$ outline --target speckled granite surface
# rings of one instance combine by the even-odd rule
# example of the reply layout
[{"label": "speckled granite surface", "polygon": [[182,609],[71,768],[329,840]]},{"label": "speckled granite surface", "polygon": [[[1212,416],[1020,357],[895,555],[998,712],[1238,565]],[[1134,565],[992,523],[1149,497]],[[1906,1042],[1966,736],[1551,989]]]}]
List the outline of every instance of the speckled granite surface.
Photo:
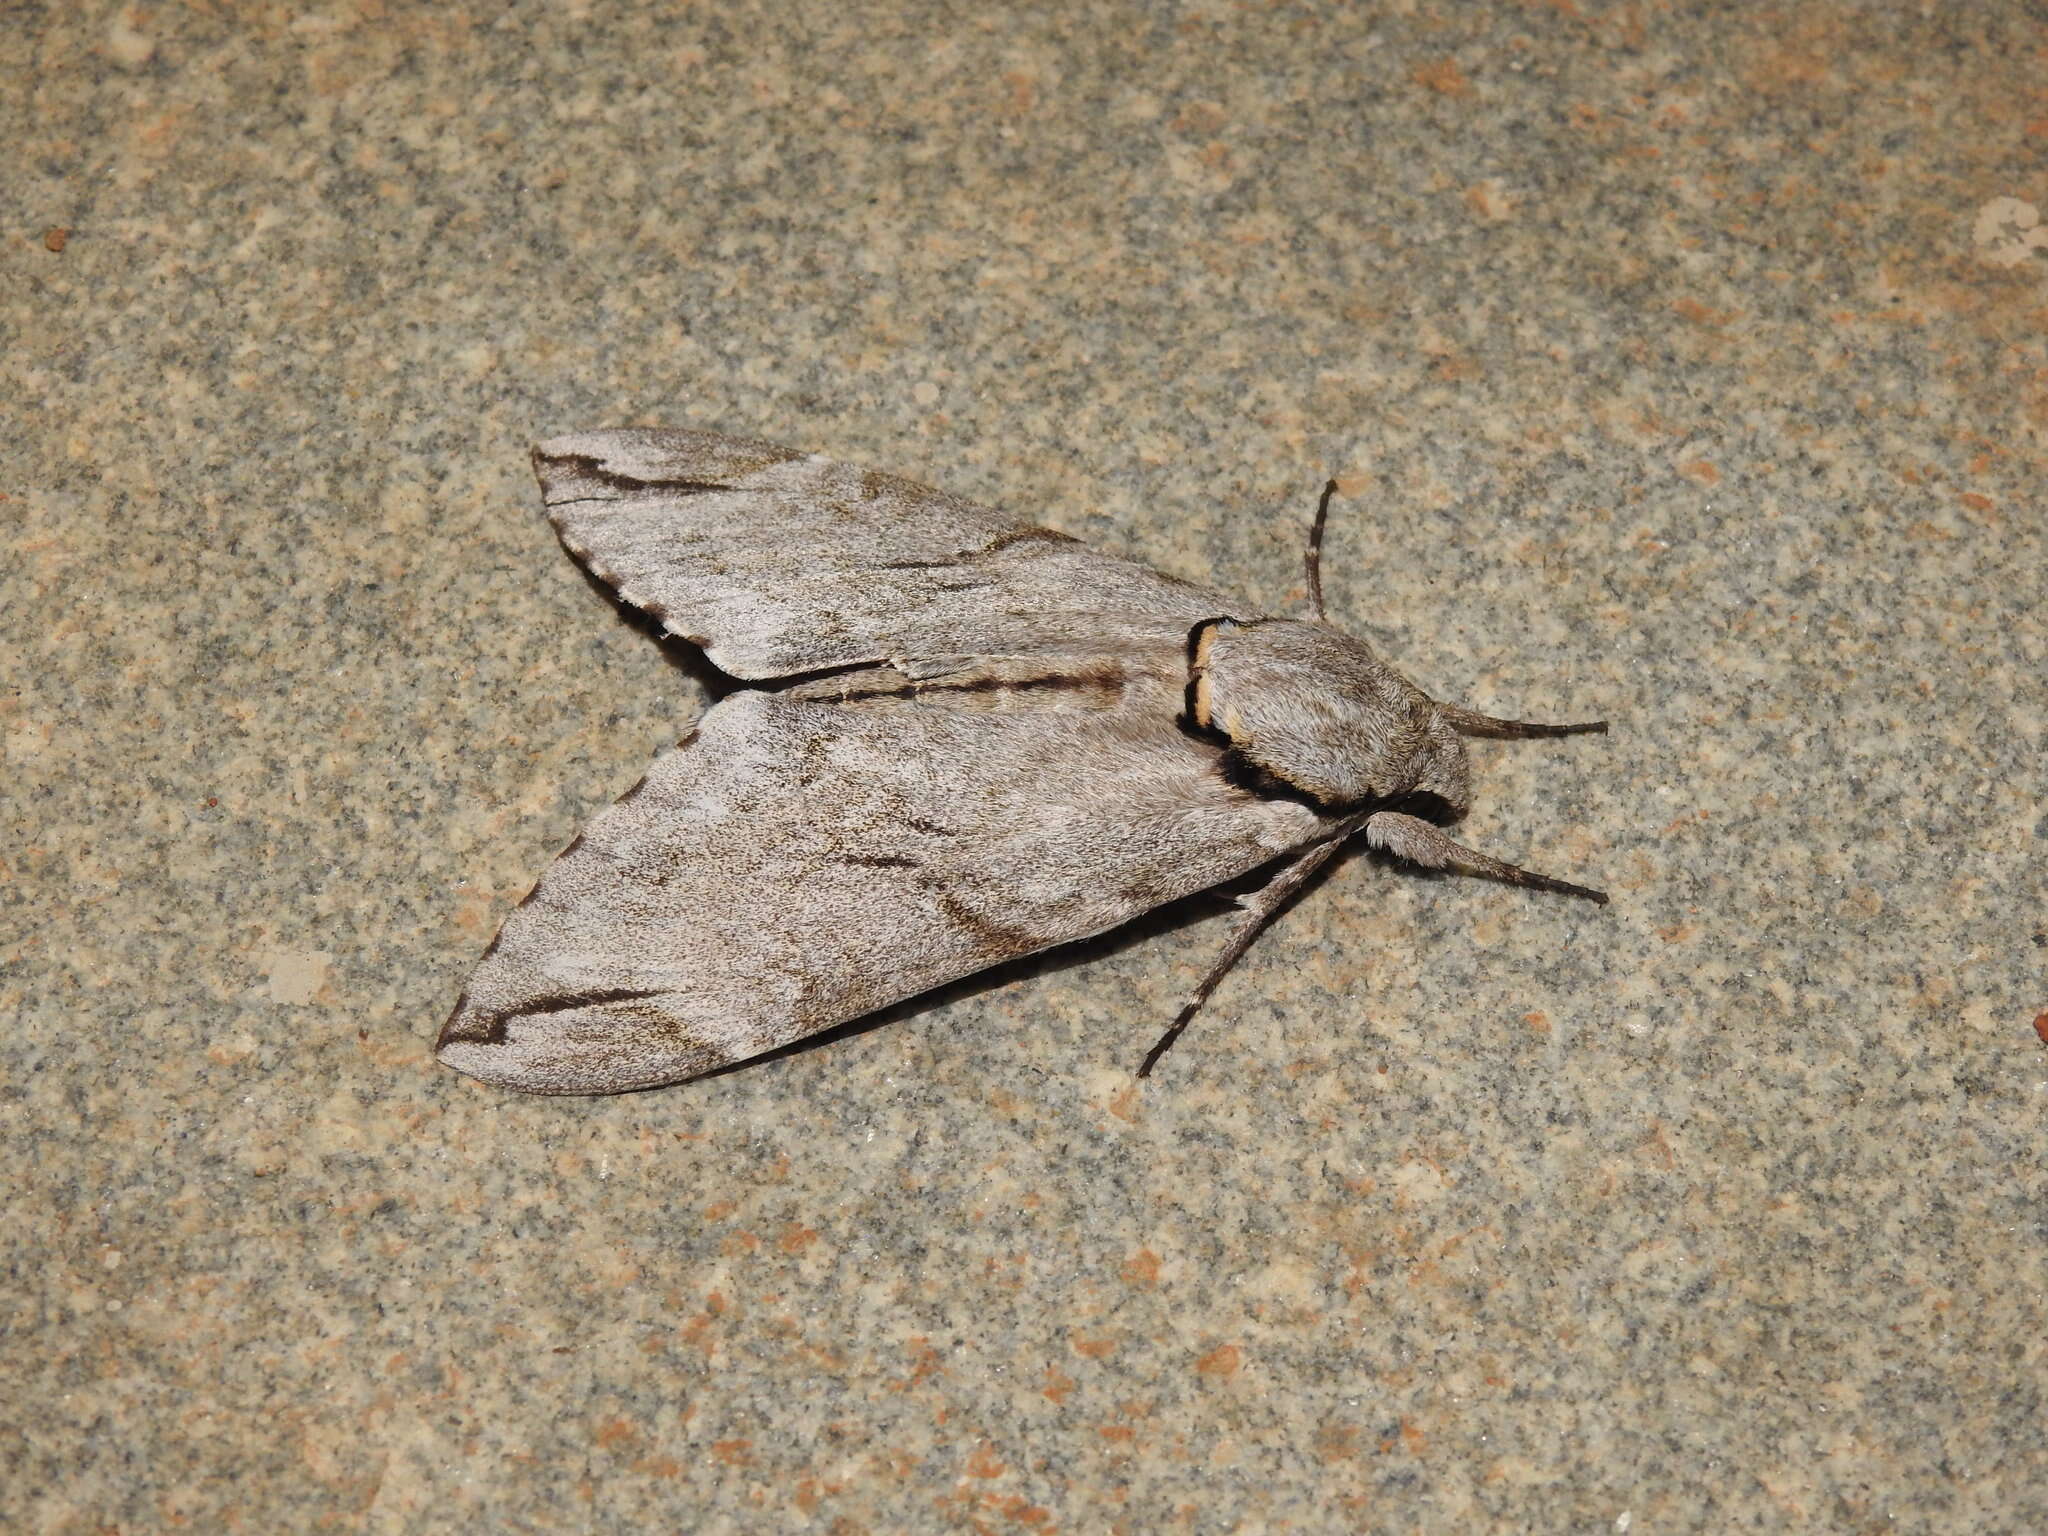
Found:
[{"label": "speckled granite surface", "polygon": [[[1142,8],[434,7],[359,3],[10,8],[0,29],[0,419],[4,1289],[0,1305],[0,1484],[17,1530],[2038,1530],[2048,1526],[2048,1102],[2042,598],[2048,417],[2048,22],[2007,7],[1301,6]],[[1612,715],[1612,738],[1481,747],[1472,841],[1615,890],[1608,910],[1348,859],[1267,935],[1155,1081],[1131,1071],[1220,932],[1203,904],[758,1069],[618,1101],[524,1100],[441,1071],[429,1044],[494,925],[553,852],[703,707],[701,675],[619,617],[554,546],[523,460],[536,434],[629,423],[703,424],[789,441],[940,483],[1279,603],[1299,596],[1299,534],[1325,474],[1352,477],[1330,538],[1332,608],[1431,688],[1498,709]]]}]

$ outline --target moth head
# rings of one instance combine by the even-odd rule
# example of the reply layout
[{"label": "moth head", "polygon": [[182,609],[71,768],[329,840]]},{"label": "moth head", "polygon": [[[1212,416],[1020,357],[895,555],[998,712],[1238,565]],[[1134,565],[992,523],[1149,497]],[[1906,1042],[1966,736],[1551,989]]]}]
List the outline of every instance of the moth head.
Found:
[{"label": "moth head", "polygon": [[1469,803],[1469,775],[1463,743],[1436,703],[1406,679],[1381,662],[1364,643],[1324,624],[1285,620],[1240,621],[1216,617],[1197,626],[1190,634],[1187,718],[1194,730],[1228,746],[1232,760],[1262,792],[1302,796],[1324,811],[1347,811],[1366,804],[1401,805],[1432,820],[1455,819]]}]

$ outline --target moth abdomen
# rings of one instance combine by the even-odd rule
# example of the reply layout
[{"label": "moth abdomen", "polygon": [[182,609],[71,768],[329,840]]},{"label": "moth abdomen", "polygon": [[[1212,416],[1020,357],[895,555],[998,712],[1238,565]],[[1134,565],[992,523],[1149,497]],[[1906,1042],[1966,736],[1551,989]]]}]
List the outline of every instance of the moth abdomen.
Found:
[{"label": "moth abdomen", "polygon": [[910,677],[892,667],[869,669],[806,682],[786,691],[788,696],[824,700],[847,707],[936,709],[980,714],[1100,712],[1132,706],[1141,695],[1160,703],[1170,698],[1170,679],[1161,667],[1113,661],[1096,661],[1065,664],[1061,658],[1017,657],[992,659],[971,668],[951,670],[926,679]]}]

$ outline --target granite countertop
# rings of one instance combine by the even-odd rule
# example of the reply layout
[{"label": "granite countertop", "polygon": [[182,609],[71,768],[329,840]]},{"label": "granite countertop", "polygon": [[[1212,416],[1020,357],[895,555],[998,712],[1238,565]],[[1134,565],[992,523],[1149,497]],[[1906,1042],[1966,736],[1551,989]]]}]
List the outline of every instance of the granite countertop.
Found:
[{"label": "granite countertop", "polygon": [[[0,1486],[12,1528],[40,1531],[2040,1530],[2048,1527],[2048,903],[2043,879],[2048,439],[2048,28],[2016,7],[1393,6],[785,7],[332,5],[16,7],[0,34],[0,339],[0,758],[5,1292],[0,1321]],[[1302,601],[1301,532],[1325,476],[1342,475],[1325,564],[1332,615],[1429,688],[1486,710],[1613,719],[1609,738],[1478,744],[1470,842],[1614,892],[1607,908],[1346,857],[1267,933],[1153,1080],[1132,1071],[1223,932],[1213,899],[964,986],[780,1060],[670,1090],[602,1100],[517,1097],[440,1068],[433,1037],[496,925],[550,857],[705,708],[704,668],[621,616],[555,546],[525,462],[536,436],[626,423],[697,425],[785,441],[944,486],[1280,608]]]}]

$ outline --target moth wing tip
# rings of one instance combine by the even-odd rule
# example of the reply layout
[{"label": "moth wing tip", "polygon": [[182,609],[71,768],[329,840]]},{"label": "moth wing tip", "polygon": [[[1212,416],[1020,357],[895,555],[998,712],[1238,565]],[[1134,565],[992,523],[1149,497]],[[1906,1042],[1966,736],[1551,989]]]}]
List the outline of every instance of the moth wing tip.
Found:
[{"label": "moth wing tip", "polygon": [[692,1042],[689,1049],[650,1050],[632,1045],[638,1021],[608,1011],[608,1001],[594,1001],[573,1007],[492,1009],[479,1007],[465,994],[443,1027],[435,1045],[435,1057],[443,1066],[491,1086],[539,1095],[607,1095],[669,1085],[730,1064],[733,1058],[704,1042]]},{"label": "moth wing tip", "polygon": [[494,1038],[502,1039],[502,1030],[483,1017],[465,990],[441,1027],[434,1046],[434,1054],[442,1064],[470,1076],[491,1080],[492,1073],[478,1070],[491,1057]]},{"label": "moth wing tip", "polygon": [[529,461],[542,493],[544,504],[551,508],[558,499],[574,494],[574,487],[592,462],[602,457],[600,452],[593,451],[592,433],[555,436],[532,444],[529,449]]},{"label": "moth wing tip", "polygon": [[546,499],[552,501],[559,490],[572,497],[590,493],[589,475],[633,450],[652,434],[626,429],[607,429],[558,434],[530,444],[529,461]]},{"label": "moth wing tip", "polygon": [[452,1018],[435,1045],[435,1057],[443,1066],[489,1086],[526,1092],[543,1093],[565,1091],[542,1076],[535,1076],[528,1054],[512,1048],[502,1033],[495,1035],[473,1027],[462,1030]]}]

